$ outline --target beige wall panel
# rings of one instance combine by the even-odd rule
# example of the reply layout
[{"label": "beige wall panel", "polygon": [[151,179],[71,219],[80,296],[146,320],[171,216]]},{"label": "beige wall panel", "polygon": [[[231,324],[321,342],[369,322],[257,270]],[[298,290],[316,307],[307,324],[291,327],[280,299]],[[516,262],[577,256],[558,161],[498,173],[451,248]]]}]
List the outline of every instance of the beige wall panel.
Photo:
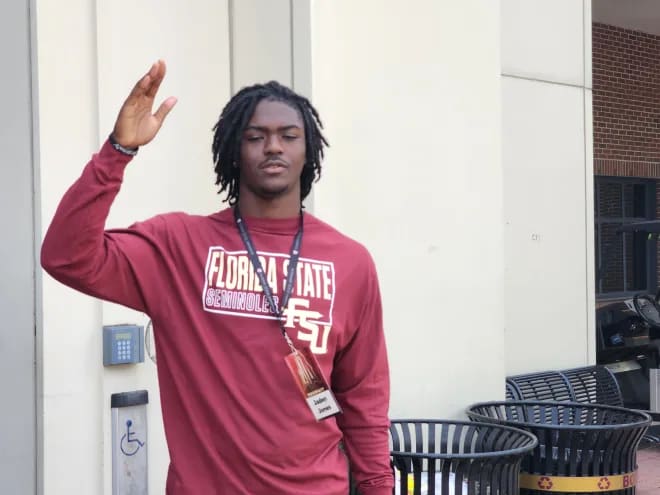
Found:
[{"label": "beige wall panel", "polygon": [[583,0],[502,0],[501,19],[502,73],[505,74],[582,86],[585,80],[584,21],[584,11]]},{"label": "beige wall panel", "polygon": [[583,31],[584,47],[583,51],[584,63],[584,86],[590,90],[592,87],[592,11],[591,0],[584,0]]},{"label": "beige wall panel", "polygon": [[[166,10],[158,0],[139,2],[99,0],[97,10],[98,36],[99,106],[100,140],[110,132],[120,106],[136,80],[147,70],[152,62],[162,57],[168,64],[168,73],[157,98],[157,104],[172,94],[179,100],[155,140],[143,149],[127,170],[122,188],[111,213],[108,225],[123,226],[165,211],[185,211],[191,213],[207,214],[222,208],[216,189],[211,156],[212,128],[230,94],[230,52],[228,6],[227,1],[195,0],[171,2]],[[146,388],[150,393],[149,416],[149,480],[151,493],[164,493],[168,459],[162,423],[155,366],[148,358],[143,365],[107,369],[104,373],[104,409],[108,411],[111,393]],[[103,303],[103,324],[130,322],[146,325],[148,317],[111,303]],[[105,491],[111,490],[111,445],[105,444]],[[111,429],[109,413],[103,417],[104,438],[110,438]],[[124,15],[130,9],[132,16]]]},{"label": "beige wall panel", "polygon": [[[72,478],[68,467],[77,466],[75,484],[80,493],[102,493],[102,436],[100,421],[102,412],[100,346],[100,303],[64,287],[44,273],[42,291],[43,315],[42,342],[43,468],[39,482],[45,495],[71,494]],[[69,186],[79,175],[92,150],[97,147],[97,116],[94,15],[93,5],[83,0],[68,0],[64,2],[36,2],[38,76],[37,91],[39,110],[38,122],[41,195],[40,199],[43,230],[47,227],[61,197]],[[42,237],[41,231],[36,238],[39,244]]]},{"label": "beige wall panel", "polygon": [[292,11],[291,22],[292,63],[293,87],[297,92],[308,97],[311,97],[312,81],[311,11],[311,4],[310,0],[292,0],[291,5]]},{"label": "beige wall panel", "polygon": [[232,88],[235,93],[244,86],[275,80],[286,85],[292,85],[292,60],[291,29],[292,13],[290,0],[230,0],[231,8],[232,52]]},{"label": "beige wall panel", "polygon": [[[181,210],[206,214],[222,207],[215,190],[210,150],[213,126],[230,94],[228,1],[201,0],[170,2],[166,9],[161,2],[99,1],[95,3],[70,0],[63,2],[37,2],[40,155],[41,163],[41,213],[45,230],[63,193],[78,176],[87,160],[109,133],[120,106],[131,87],[155,59],[164,58],[170,71],[159,96],[177,95],[179,102],[155,141],[143,149],[127,171],[125,183],[107,225],[120,227],[163,211]],[[145,324],[145,316],[77,294],[45,276],[43,286],[43,325],[44,491],[45,495],[71,494],[72,478],[68,466],[76,466],[75,491],[82,493],[111,493],[110,418],[109,395],[114,392],[144,388],[150,390],[150,492],[163,494],[168,459],[162,429],[155,370],[151,362],[120,369],[103,369],[101,355],[101,325],[129,321]]]},{"label": "beige wall panel", "polygon": [[588,357],[588,344],[592,336],[588,323],[593,306],[589,303],[588,290],[594,286],[588,282],[587,262],[594,259],[587,255],[593,241],[588,240],[588,222],[593,220],[593,214],[589,219],[585,195],[587,186],[585,152],[584,89],[504,77],[503,82],[503,158],[504,172],[506,357],[508,374],[564,368],[586,364]]},{"label": "beige wall panel", "polygon": [[502,274],[502,215],[500,146],[499,3],[490,1],[440,2],[433,0],[402,3],[400,1],[314,1],[312,30],[313,99],[327,125],[327,135],[331,143],[321,182],[316,186],[315,213],[368,246],[376,261],[381,283],[392,376],[392,416],[461,416],[469,403],[503,396],[504,360]]},{"label": "beige wall panel", "polygon": [[595,235],[594,212],[594,184],[593,161],[593,106],[592,91],[587,88],[584,92],[584,120],[585,124],[584,133],[585,164],[584,168],[585,182],[585,234],[586,254],[585,258],[586,268],[587,327],[587,364],[596,364],[595,295]]}]

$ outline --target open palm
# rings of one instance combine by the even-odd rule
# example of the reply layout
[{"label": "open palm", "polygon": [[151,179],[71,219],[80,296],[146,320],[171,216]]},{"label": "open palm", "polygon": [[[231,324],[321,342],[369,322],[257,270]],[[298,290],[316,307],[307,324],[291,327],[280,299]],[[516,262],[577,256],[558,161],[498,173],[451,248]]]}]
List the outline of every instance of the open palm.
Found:
[{"label": "open palm", "polygon": [[176,103],[176,98],[170,96],[161,104],[156,112],[152,113],[155,97],[159,87],[166,73],[166,66],[164,61],[160,60],[153,64],[148,72],[136,84],[121,108],[113,132],[113,137],[121,145],[127,148],[137,148],[150,142],[158,132],[165,118]]}]

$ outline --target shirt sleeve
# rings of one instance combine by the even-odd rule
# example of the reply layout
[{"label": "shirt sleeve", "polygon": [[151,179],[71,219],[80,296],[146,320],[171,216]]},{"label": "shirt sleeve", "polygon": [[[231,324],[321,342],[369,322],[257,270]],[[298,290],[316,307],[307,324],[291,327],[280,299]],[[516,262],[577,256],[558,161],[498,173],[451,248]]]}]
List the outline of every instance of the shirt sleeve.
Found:
[{"label": "shirt sleeve", "polygon": [[332,377],[333,390],[343,410],[343,414],[337,415],[337,422],[344,435],[344,444],[359,493],[363,495],[392,495],[393,481],[389,452],[389,420],[388,416],[390,389],[389,371],[383,327],[381,297],[375,267],[369,256],[369,270],[363,308],[358,329],[350,342],[336,357]]},{"label": "shirt sleeve", "polygon": [[154,233],[162,221],[158,218],[120,230],[105,230],[105,224],[112,204],[120,189],[125,168],[131,157],[118,152],[106,141],[100,151],[92,157],[80,177],[69,189],[63,197],[48,229],[41,248],[41,263],[46,272],[64,284],[89,295],[121,304],[148,313],[148,300],[145,279],[159,273],[159,267],[162,263]]}]

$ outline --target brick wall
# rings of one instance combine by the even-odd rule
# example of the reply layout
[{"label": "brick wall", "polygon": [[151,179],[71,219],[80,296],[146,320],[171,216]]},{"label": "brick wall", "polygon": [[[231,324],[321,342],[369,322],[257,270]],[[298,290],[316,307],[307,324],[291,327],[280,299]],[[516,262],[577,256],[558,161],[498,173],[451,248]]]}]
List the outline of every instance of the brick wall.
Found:
[{"label": "brick wall", "polygon": [[[655,179],[660,178],[660,36],[653,35],[594,22],[592,30],[594,158],[594,174],[603,176],[632,177]],[[604,274],[603,284],[606,291],[610,287],[620,287],[622,269],[621,246],[615,243],[610,249],[612,253],[608,273]],[[656,190],[656,216],[660,219],[660,186]],[[611,233],[603,231],[603,241],[610,241]],[[660,263],[658,263],[658,280],[660,280]],[[658,259],[660,259],[660,243],[658,243]],[[626,259],[627,266],[632,260]]]},{"label": "brick wall", "polygon": [[596,175],[660,178],[660,36],[633,31],[598,23],[592,25],[593,75],[594,170]]}]

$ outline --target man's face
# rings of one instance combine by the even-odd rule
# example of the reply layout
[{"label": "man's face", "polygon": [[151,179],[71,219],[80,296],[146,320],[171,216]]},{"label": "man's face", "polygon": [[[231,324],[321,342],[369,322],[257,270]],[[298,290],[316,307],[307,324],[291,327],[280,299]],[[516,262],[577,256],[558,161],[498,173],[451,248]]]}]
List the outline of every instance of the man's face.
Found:
[{"label": "man's face", "polygon": [[261,100],[255,108],[254,112],[243,133],[240,154],[241,190],[245,188],[260,198],[268,199],[295,193],[300,198],[300,178],[305,160],[305,138],[303,120],[296,110],[287,104],[280,101]]}]

